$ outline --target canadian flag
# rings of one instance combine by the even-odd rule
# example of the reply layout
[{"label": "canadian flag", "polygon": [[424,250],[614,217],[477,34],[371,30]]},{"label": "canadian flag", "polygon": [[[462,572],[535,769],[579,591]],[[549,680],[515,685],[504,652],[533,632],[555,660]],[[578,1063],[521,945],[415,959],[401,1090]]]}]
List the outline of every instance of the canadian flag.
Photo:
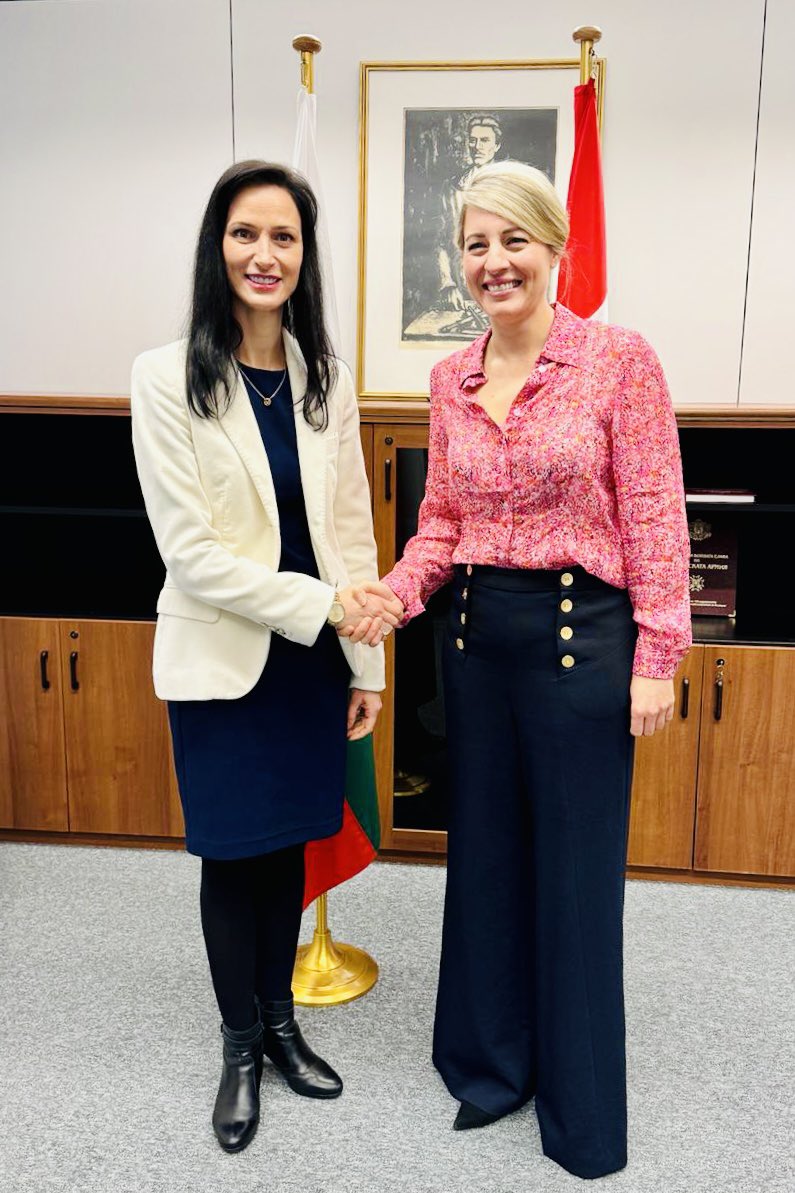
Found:
[{"label": "canadian flag", "polygon": [[583,318],[607,319],[607,280],[604,202],[595,84],[592,78],[588,83],[576,86],[574,94],[575,126],[575,145],[567,201],[570,224],[570,233],[567,252],[560,265],[557,296],[564,306]]}]

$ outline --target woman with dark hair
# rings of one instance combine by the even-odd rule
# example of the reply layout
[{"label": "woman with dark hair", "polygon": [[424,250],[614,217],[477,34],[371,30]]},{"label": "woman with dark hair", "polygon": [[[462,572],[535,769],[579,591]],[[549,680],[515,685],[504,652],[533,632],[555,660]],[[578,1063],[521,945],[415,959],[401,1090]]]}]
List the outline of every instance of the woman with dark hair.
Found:
[{"label": "woman with dark hair", "polygon": [[134,450],[145,503],[167,574],[159,600],[154,655],[154,690],[167,702],[188,850],[201,857],[201,919],[212,979],[222,1019],[223,1069],[212,1121],[219,1143],[227,1152],[244,1149],[257,1130],[263,1052],[299,1095],[332,1099],[343,1091],[339,1076],[307,1046],[294,1019],[291,983],[303,901],[305,842],[334,835],[341,828],[346,741],[371,733],[381,706],[384,672],[381,638],[396,622],[399,605],[379,586],[366,594],[359,585],[377,578],[377,561],[354,389],[348,369],[334,358],[325,335],[314,196],[302,177],[281,166],[251,160],[230,167],[214,187],[201,226],[196,255],[191,324],[188,339],[140,355],[133,366],[131,407]]}]

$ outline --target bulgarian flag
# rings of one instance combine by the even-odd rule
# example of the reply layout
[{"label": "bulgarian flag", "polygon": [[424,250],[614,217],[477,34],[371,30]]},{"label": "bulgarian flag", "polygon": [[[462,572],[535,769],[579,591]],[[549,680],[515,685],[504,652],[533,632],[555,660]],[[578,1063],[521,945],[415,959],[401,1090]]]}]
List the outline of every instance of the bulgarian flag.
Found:
[{"label": "bulgarian flag", "polygon": [[298,93],[296,134],[293,152],[293,167],[301,173],[311,186],[318,203],[319,214],[316,232],[323,286],[323,298],[326,329],[334,351],[340,352],[340,333],[330,248],[317,149],[317,121],[316,96],[301,85]]},{"label": "bulgarian flag", "polygon": [[575,126],[575,145],[567,201],[570,224],[570,233],[567,253],[560,265],[557,297],[565,306],[583,318],[607,319],[607,282],[604,202],[595,85],[592,78],[588,83],[576,86],[574,94]]},{"label": "bulgarian flag", "polygon": [[375,774],[372,733],[364,738],[347,742],[347,755],[343,820],[342,829],[332,837],[308,842],[305,848],[305,873],[304,908],[320,895],[363,870],[375,857],[380,844],[380,829]]},{"label": "bulgarian flag", "polygon": [[[359,873],[375,858],[380,844],[380,829],[372,734],[359,740],[348,742],[342,829],[332,837],[307,843],[305,850],[305,874],[304,907],[332,888]],[[315,193],[319,208],[317,238],[321,264],[326,327],[334,350],[339,351],[340,339],[335,290],[317,150],[316,123],[316,97],[303,86],[299,89],[296,134],[293,156],[293,166],[304,175]]]}]

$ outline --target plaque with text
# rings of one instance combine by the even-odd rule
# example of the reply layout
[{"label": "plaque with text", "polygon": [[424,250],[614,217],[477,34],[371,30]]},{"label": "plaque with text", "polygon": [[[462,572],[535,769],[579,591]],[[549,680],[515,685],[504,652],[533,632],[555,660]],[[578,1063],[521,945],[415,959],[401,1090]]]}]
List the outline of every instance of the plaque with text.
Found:
[{"label": "plaque with text", "polygon": [[690,597],[692,614],[698,616],[733,617],[736,613],[737,539],[736,523],[725,518],[695,517],[688,521],[691,550],[690,565]]}]

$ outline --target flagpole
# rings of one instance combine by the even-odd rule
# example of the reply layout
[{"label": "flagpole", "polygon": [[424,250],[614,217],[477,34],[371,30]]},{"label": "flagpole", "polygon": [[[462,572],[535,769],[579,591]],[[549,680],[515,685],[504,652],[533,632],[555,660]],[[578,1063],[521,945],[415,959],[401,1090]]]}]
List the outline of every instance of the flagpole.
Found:
[{"label": "flagpole", "polygon": [[603,102],[605,59],[595,57],[594,46],[601,38],[602,31],[596,26],[580,26],[573,31],[572,38],[580,47],[580,82],[574,89],[574,151],[568,189],[567,206],[570,223],[570,234],[567,254],[561,264],[558,296],[564,304],[583,318],[607,321],[607,281],[604,200],[600,149],[601,133],[600,110]]},{"label": "flagpole", "polygon": [[[352,945],[335,943],[328,928],[327,893],[322,893],[316,900],[316,925],[312,942],[298,947],[292,981],[294,1000],[298,1005],[331,1005],[349,1002],[367,993],[377,981],[379,971],[376,961],[364,951]],[[322,48],[321,40],[311,35],[299,35],[293,39],[292,46],[300,55],[301,84],[311,96],[314,92],[314,57]]]},{"label": "flagpole", "polygon": [[573,31],[572,38],[580,47],[580,84],[586,84],[593,76],[596,93],[598,126],[601,135],[603,115],[604,91],[604,60],[596,57],[594,47],[601,40],[602,30],[595,26],[580,26]]},{"label": "flagpole", "polygon": [[601,39],[602,33],[600,28],[593,26],[581,26],[573,31],[573,40],[580,45],[580,84],[586,84],[592,76],[594,69],[593,57],[594,51],[594,45]]},{"label": "flagpole", "polygon": [[313,35],[301,34],[292,39],[292,46],[300,55],[300,80],[297,127],[292,164],[307,180],[314,190],[320,209],[316,231],[317,242],[323,280],[325,325],[332,351],[336,354],[340,352],[341,336],[332,268],[330,243],[317,154],[316,134],[315,57],[322,49],[322,42]]},{"label": "flagpole", "polygon": [[311,35],[299,35],[292,40],[292,47],[301,54],[301,86],[305,87],[309,94],[314,94],[314,56],[322,50],[322,43],[315,37]]}]

